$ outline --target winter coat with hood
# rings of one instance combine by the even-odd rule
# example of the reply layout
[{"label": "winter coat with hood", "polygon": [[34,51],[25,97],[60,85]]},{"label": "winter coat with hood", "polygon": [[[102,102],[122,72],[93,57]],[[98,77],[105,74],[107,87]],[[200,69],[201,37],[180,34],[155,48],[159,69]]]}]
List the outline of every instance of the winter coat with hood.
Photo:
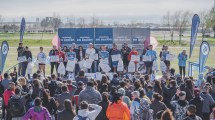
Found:
[{"label": "winter coat with hood", "polygon": [[156,118],[156,113],[162,110],[164,110],[164,112],[167,108],[165,104],[164,103],[157,100],[154,100],[150,106],[150,107],[154,112],[153,111],[154,115],[153,113],[153,118]]},{"label": "winter coat with hood", "polygon": [[191,100],[190,100],[189,104],[192,104],[196,106],[196,115],[200,116],[201,117],[202,117],[202,113],[203,103],[203,98],[201,96],[197,96],[199,97],[196,97]]},{"label": "winter coat with hood", "polygon": [[214,100],[211,95],[204,92],[199,95],[203,98],[203,105],[202,112],[205,113],[210,113],[210,105],[211,107],[214,103]]},{"label": "winter coat with hood", "polygon": [[39,112],[35,112],[35,108],[33,107],[34,108],[30,108],[23,118],[23,120],[29,120],[31,117],[31,120],[51,120],[51,116],[48,111],[45,107],[41,107],[41,111]]},{"label": "winter coat with hood", "polygon": [[[102,107],[98,105],[94,104],[89,104],[89,107],[94,109],[91,111],[90,111],[87,109],[78,110],[78,115],[82,117],[86,117],[90,119],[88,120],[95,120],[98,115],[102,109]],[[72,120],[79,120],[78,116],[74,117],[74,119]]]},{"label": "winter coat with hood", "polygon": [[86,101],[90,104],[97,104],[102,101],[102,97],[100,93],[99,94],[99,90],[98,92],[94,87],[87,86],[85,89],[80,92],[79,97],[79,103],[83,102],[81,101]]},{"label": "winter coat with hood", "polygon": [[109,119],[110,120],[130,120],[130,112],[128,107],[125,103],[120,100],[119,99],[118,103],[111,103],[108,107],[107,112],[106,110],[106,114]]},{"label": "winter coat with hood", "polygon": [[195,115],[191,115],[186,117],[182,120],[202,120],[199,116]]}]

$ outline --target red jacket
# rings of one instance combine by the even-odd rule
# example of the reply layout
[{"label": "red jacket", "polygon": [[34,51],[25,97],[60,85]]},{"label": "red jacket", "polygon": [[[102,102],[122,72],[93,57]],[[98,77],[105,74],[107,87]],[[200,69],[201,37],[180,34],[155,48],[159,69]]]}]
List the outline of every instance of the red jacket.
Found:
[{"label": "red jacket", "polygon": [[62,51],[60,51],[55,54],[59,56],[59,60],[61,58],[63,58],[63,62],[65,59],[65,53]]},{"label": "red jacket", "polygon": [[7,89],[6,89],[3,94],[4,101],[4,105],[7,106],[8,106],[8,103],[11,96],[15,94],[14,91]]},{"label": "red jacket", "polygon": [[[134,55],[138,55],[138,51],[131,51],[128,56],[128,60],[130,61],[131,60],[131,56]],[[137,61],[133,62],[136,64],[139,62]]]}]

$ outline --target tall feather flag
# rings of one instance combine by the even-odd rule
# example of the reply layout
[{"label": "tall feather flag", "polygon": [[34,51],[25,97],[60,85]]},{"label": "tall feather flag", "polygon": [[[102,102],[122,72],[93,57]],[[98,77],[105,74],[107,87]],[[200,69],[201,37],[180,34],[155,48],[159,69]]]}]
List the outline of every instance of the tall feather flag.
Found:
[{"label": "tall feather flag", "polygon": [[52,40],[52,45],[54,45],[58,48],[57,49],[59,48],[61,44],[60,39],[58,35],[54,36],[54,38]]},{"label": "tall feather flag", "polygon": [[26,18],[22,18],[20,28],[20,43],[22,43],[24,34],[26,24],[25,19]]},{"label": "tall feather flag", "polygon": [[192,55],[192,52],[195,45],[197,35],[198,31],[198,28],[200,23],[200,19],[198,15],[196,14],[195,14],[192,19],[191,34],[190,46],[190,50],[189,59]]},{"label": "tall feather flag", "polygon": [[200,48],[199,63],[199,74],[202,74],[204,69],[204,66],[208,57],[210,51],[210,47],[207,41],[203,41],[201,44]]},{"label": "tall feather flag", "polygon": [[0,54],[1,58],[0,61],[1,59],[0,64],[0,70],[2,74],[3,72],[5,63],[9,49],[9,46],[7,41],[3,41],[1,45],[1,50]]}]

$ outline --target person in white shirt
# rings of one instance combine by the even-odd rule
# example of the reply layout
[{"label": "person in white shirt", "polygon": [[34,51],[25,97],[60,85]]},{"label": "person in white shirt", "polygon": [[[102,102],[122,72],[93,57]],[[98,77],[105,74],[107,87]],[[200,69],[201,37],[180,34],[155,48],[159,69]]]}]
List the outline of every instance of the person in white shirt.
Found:
[{"label": "person in white shirt", "polygon": [[[89,43],[89,48],[86,49],[85,57],[86,59],[90,59],[90,55],[92,55],[96,53],[96,49],[95,51],[94,47],[92,43]],[[91,67],[91,69],[88,69],[89,74],[90,73],[94,71],[94,67],[95,65],[94,60]]]},{"label": "person in white shirt", "polygon": [[39,70],[43,72],[43,73],[45,77],[45,71],[46,59],[46,55],[43,51],[43,47],[40,47],[40,51],[37,56],[38,66],[39,64]]}]

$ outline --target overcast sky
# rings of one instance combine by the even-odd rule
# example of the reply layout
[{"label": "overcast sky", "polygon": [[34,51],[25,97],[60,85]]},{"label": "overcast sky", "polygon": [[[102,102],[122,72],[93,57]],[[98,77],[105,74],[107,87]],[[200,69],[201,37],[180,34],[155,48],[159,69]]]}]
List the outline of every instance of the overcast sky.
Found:
[{"label": "overcast sky", "polygon": [[66,16],[85,17],[95,16],[101,18],[105,23],[109,23],[114,21],[123,22],[136,21],[143,22],[141,21],[148,22],[155,22],[153,23],[159,22],[162,16],[169,11],[173,13],[178,10],[188,10],[194,13],[198,13],[204,10],[210,10],[214,4],[214,0],[0,0],[0,15],[4,15],[5,21],[12,21],[13,18],[16,21],[20,21],[21,17],[25,17],[27,21],[35,21],[36,17],[52,16],[54,12],[55,13],[59,14],[62,18],[66,18]]}]

